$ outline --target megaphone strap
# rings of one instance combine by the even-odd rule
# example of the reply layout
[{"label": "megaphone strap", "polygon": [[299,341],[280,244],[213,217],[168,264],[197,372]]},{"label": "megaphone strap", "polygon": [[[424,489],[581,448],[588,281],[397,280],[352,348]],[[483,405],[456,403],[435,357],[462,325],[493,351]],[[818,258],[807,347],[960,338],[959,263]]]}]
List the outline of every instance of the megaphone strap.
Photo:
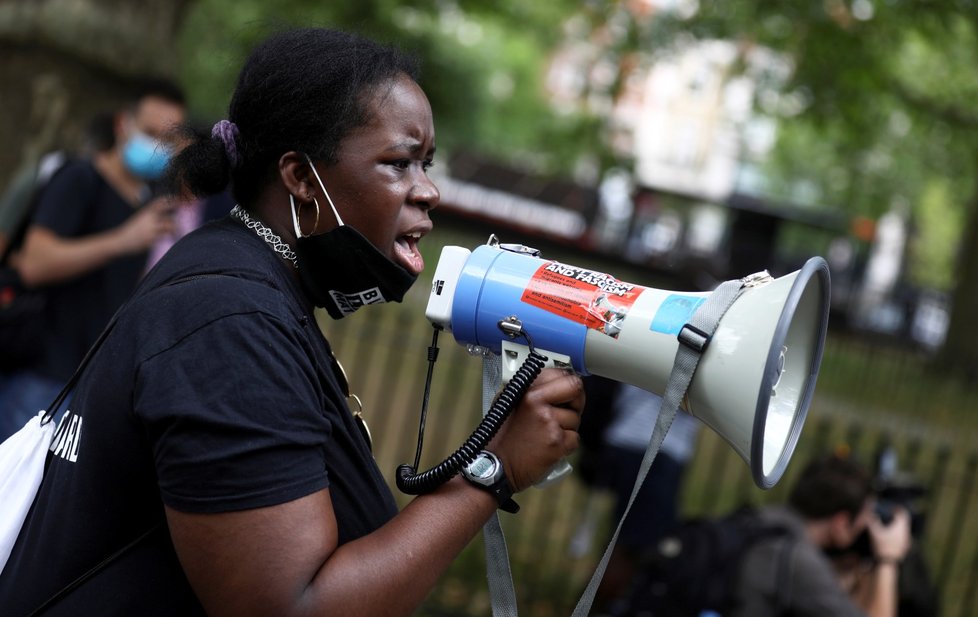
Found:
[{"label": "megaphone strap", "polygon": [[[682,344],[678,345],[672,370],[660,404],[660,409],[652,435],[634,484],[630,497],[610,542],[573,613],[573,617],[586,617],[589,613],[598,585],[603,577],[609,558],[618,538],[624,519],[628,514],[668,431],[676,415],[679,405],[686,393],[703,351],[716,329],[722,317],[743,291],[745,286],[741,279],[723,282],[693,314],[688,325],[698,334],[704,335],[704,342],[702,346]],[[679,335],[687,330],[684,326]]]}]

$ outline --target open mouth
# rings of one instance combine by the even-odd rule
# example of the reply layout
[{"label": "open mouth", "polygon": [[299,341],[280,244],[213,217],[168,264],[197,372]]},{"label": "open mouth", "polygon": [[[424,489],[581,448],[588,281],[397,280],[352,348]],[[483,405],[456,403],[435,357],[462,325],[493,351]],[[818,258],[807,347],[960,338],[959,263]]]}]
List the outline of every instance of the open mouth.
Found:
[{"label": "open mouth", "polygon": [[395,261],[414,275],[418,275],[424,270],[424,261],[418,249],[418,242],[423,234],[419,232],[415,232],[399,237],[396,241],[394,247]]}]

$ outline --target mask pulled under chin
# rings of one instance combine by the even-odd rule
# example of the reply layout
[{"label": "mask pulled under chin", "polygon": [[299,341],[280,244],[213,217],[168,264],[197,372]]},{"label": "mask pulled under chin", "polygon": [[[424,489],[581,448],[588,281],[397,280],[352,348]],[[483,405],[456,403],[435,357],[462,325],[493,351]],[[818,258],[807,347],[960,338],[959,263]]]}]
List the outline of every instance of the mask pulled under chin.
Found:
[{"label": "mask pulled under chin", "polygon": [[364,305],[391,302],[400,302],[417,277],[384,255],[356,230],[348,225],[342,225],[326,233],[298,238],[296,245],[299,273],[302,286],[315,305],[326,310],[333,319],[340,319],[351,314]]}]

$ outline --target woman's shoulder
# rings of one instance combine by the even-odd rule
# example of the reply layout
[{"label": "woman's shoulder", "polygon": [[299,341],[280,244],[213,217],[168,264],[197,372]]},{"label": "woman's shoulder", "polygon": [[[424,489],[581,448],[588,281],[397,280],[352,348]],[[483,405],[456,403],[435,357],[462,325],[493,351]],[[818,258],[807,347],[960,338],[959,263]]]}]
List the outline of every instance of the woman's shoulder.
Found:
[{"label": "woman's shoulder", "polygon": [[195,317],[199,319],[208,320],[235,314],[262,313],[285,320],[294,318],[300,313],[281,289],[255,273],[245,270],[215,269],[210,271],[189,273],[172,279],[142,293],[134,302],[141,305],[138,309],[164,319],[170,317],[182,320]]},{"label": "woman's shoulder", "polygon": [[163,353],[191,350],[196,354],[224,353],[243,356],[267,348],[292,349],[304,356],[310,345],[310,325],[314,321],[294,307],[282,291],[259,281],[227,273],[192,274],[148,291],[135,298],[120,318],[119,325],[122,337],[130,341],[135,353],[134,360],[139,363]]},{"label": "woman's shoulder", "polygon": [[146,277],[140,288],[140,292],[173,285],[188,280],[197,280],[211,288],[222,288],[248,287],[257,294],[275,294],[279,297],[290,288],[289,274],[277,260],[274,254],[266,249],[259,238],[228,218],[207,224],[185,236],[174,245]]},{"label": "woman's shoulder", "polygon": [[296,282],[289,280],[290,274],[270,251],[266,250],[259,238],[230,219],[223,220],[207,225],[179,241],[147,275],[135,293],[132,302],[132,311],[142,319],[178,331],[196,328],[219,319],[241,315],[278,323],[287,328],[303,328],[310,320],[310,313],[295,290]]}]

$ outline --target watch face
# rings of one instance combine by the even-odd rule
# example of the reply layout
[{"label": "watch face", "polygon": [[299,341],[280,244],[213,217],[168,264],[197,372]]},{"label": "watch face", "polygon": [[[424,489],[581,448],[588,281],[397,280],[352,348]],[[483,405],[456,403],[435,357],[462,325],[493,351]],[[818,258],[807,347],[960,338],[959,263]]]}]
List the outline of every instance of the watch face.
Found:
[{"label": "watch face", "polygon": [[491,478],[495,470],[496,464],[490,457],[483,455],[479,455],[468,467],[468,473],[472,476],[485,479]]}]

